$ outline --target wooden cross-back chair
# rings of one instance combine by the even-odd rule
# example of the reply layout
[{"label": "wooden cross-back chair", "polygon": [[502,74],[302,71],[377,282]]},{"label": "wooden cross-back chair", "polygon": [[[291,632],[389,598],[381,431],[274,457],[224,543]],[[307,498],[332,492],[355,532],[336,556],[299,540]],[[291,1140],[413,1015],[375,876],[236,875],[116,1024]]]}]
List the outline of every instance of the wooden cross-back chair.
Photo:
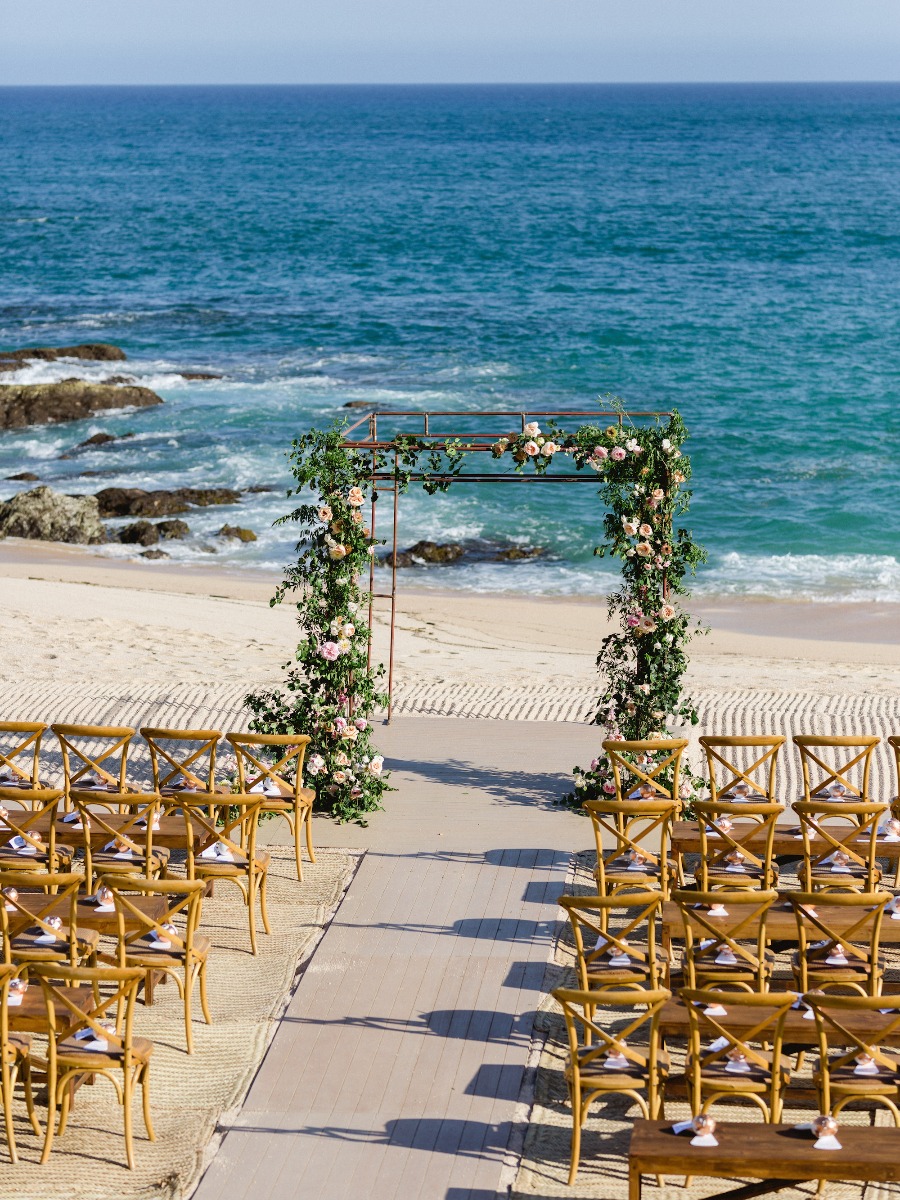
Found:
[{"label": "wooden cross-back chair", "polygon": [[[699,741],[704,750],[707,763],[710,796],[712,800],[738,798],[745,787],[750,798],[760,798],[772,803],[777,802],[776,787],[776,774],[779,754],[786,741],[785,737],[777,735],[760,736],[700,736]],[[741,763],[737,759],[749,759],[753,761]],[[737,797],[733,791],[736,786],[740,790]]]},{"label": "wooden cross-back chair", "polygon": [[[666,972],[667,960],[657,946],[657,928],[662,902],[662,892],[654,890],[627,893],[617,896],[559,896],[558,902],[568,915],[573,932],[580,989],[586,991],[631,988],[656,990]],[[608,928],[610,912],[621,919],[615,933]]]},{"label": "wooden cross-back chair", "polygon": [[[759,1018],[749,1030],[743,1026],[739,1035],[729,1027],[729,1015],[721,1009],[722,993],[718,990],[687,988],[680,993],[687,1009],[689,1024],[689,1049],[686,1073],[693,1116],[706,1112],[719,1100],[745,1098],[760,1109],[766,1122],[778,1123],[781,1118],[784,1091],[790,1081],[790,1070],[782,1053],[784,1023],[788,1013],[799,997],[795,992],[771,992],[742,995],[739,1000],[741,1008],[758,1010]],[[703,1042],[710,1039],[712,1043],[704,1049]]]},{"label": "wooden cross-back chair", "polygon": [[153,845],[154,832],[158,831],[161,798],[151,793],[119,798],[116,814],[110,814],[88,802],[89,793],[76,790],[73,794],[83,842],[85,885],[89,892],[93,892],[95,876],[108,873],[136,874],[154,878],[167,875],[170,854],[168,849]]},{"label": "wooden cross-back chair", "polygon": [[880,950],[880,936],[884,909],[892,898],[890,892],[828,892],[789,892],[788,899],[793,908],[798,930],[798,950],[792,954],[792,970],[798,990],[806,992],[812,989],[829,992],[835,988],[845,988],[862,996],[876,996],[881,992],[885,969]]},{"label": "wooden cross-back chair", "polygon": [[[42,722],[0,722],[0,785],[8,786],[24,783],[35,789],[41,786],[39,776],[41,744],[44,733],[50,727]],[[26,756],[31,759],[30,766],[26,767],[16,759],[24,760]]]},{"label": "wooden cross-back chair", "polygon": [[74,852],[71,846],[58,842],[56,824],[60,801],[64,794],[62,789],[0,787],[0,870],[5,869],[53,873],[70,867]]},{"label": "wooden cross-back chair", "polygon": [[[803,786],[803,800],[808,801],[824,795],[832,785],[841,785],[847,798],[865,801],[870,797],[869,783],[873,753],[881,739],[876,735],[832,736],[797,735],[792,739],[800,754]],[[854,783],[850,773],[855,772],[858,782]]]},{"label": "wooden cross-back chair", "polygon": [[[45,1163],[50,1155],[55,1133],[62,1136],[67,1124],[75,1079],[79,1076],[103,1076],[112,1082],[123,1111],[127,1164],[133,1170],[132,1100],[137,1088],[141,1089],[144,1121],[150,1141],[156,1141],[149,1108],[149,1070],[153,1045],[149,1040],[133,1035],[134,1011],[138,988],[145,974],[138,968],[79,968],[39,965],[30,972],[40,980],[44,995],[49,1032],[47,1062],[48,1118],[41,1161]],[[76,1004],[65,989],[86,984],[93,990],[94,1000],[86,1011]],[[110,1022],[109,1013],[114,1009],[121,1010],[120,1018]],[[59,1112],[59,1128],[55,1131],[57,1108]],[[89,1036],[78,1038],[80,1031],[86,1031]],[[100,988],[111,989],[100,997]]]},{"label": "wooden cross-back chair", "polygon": [[34,1133],[39,1137],[42,1131],[35,1111],[32,1084],[30,1055],[31,1051],[31,1035],[20,1033],[11,1033],[9,1026],[10,1011],[9,1004],[9,988],[11,980],[17,975],[18,969],[13,963],[0,964],[0,1097],[3,1107],[5,1130],[11,1163],[18,1163],[13,1116],[14,1093],[18,1080],[22,1080],[27,1113]]},{"label": "wooden cross-back chair", "polygon": [[154,791],[164,796],[178,795],[183,791],[212,793],[216,791],[215,767],[217,747],[223,736],[218,730],[188,730],[142,727],[140,733],[147,743],[151,758]]},{"label": "wooden cross-back chair", "polygon": [[[204,884],[203,880],[170,880],[160,881],[106,874],[100,881],[111,889],[116,910],[118,939],[117,964],[123,968],[138,967],[144,971],[144,997],[147,1004],[153,1003],[154,972],[162,972],[174,979],[183,1003],[187,1052],[192,1054],[192,997],[194,986],[198,981],[201,1007],[207,1024],[212,1024],[207,995],[206,970],[211,943],[208,937],[198,933]],[[136,902],[140,897],[161,897],[166,900],[166,913],[158,919],[151,918]],[[175,917],[180,923],[174,932],[163,927],[174,924]]]},{"label": "wooden cross-back chair", "polygon": [[127,782],[127,756],[135,731],[132,727],[70,724],[53,724],[51,728],[61,747],[67,805],[71,807],[76,792],[88,792],[93,798],[93,802],[111,807],[117,800],[109,798],[139,791]]},{"label": "wooden cross-back chair", "polygon": [[803,859],[798,872],[802,887],[808,890],[832,891],[854,889],[872,892],[882,877],[877,861],[878,824],[887,811],[883,805],[874,802],[813,800],[794,802],[793,809],[799,818],[802,837]]},{"label": "wooden cross-back chair", "polygon": [[[70,872],[38,874],[32,872],[0,870],[0,929],[2,936],[4,962],[30,965],[36,963],[60,963],[75,966],[85,961],[93,964],[98,948],[100,935],[94,930],[77,927],[77,906],[79,890],[84,881],[80,874]],[[62,923],[58,929],[50,923],[50,918],[58,918]]]},{"label": "wooden cross-back chair", "polygon": [[[887,1053],[881,1048],[884,1043],[896,1042],[900,1026],[900,998],[888,996],[871,997],[826,995],[815,992],[803,997],[815,1017],[819,1048],[819,1062],[813,1078],[819,1095],[820,1112],[837,1116],[849,1103],[867,1101],[887,1108],[892,1114],[895,1126],[900,1126],[900,1063],[897,1052]],[[875,1015],[891,1017],[886,1024],[878,1019],[876,1031],[866,1033],[866,1019],[872,1020]]]},{"label": "wooden cross-back chair", "polygon": [[784,809],[779,803],[765,802],[750,805],[719,800],[697,801],[694,806],[700,833],[700,859],[695,874],[698,885],[703,891],[723,887],[731,890],[742,888],[765,890],[775,886],[779,873],[774,858],[774,840],[777,822]]},{"label": "wooden cross-back chair", "polygon": [[265,933],[271,933],[266,904],[266,886],[271,854],[256,849],[257,827],[264,796],[231,795],[221,797],[221,802],[211,816],[207,801],[197,796],[191,797],[182,792],[179,802],[186,822],[187,872],[189,879],[201,879],[209,886],[221,880],[233,884],[238,888],[248,909],[251,949],[253,954],[257,954],[255,909],[257,896]]},{"label": "wooden cross-back chair", "polygon": [[[616,800],[638,799],[633,793],[643,785],[652,790],[653,796],[667,798],[680,807],[680,770],[683,753],[689,744],[687,739],[661,738],[638,740],[604,740],[602,747],[611,765],[616,792]],[[668,781],[663,777],[669,774]]]},{"label": "wooden cross-back chair", "polygon": [[[669,1072],[669,1057],[660,1044],[659,1019],[661,1011],[672,992],[662,989],[639,991],[629,990],[600,992],[558,988],[551,993],[562,1009],[567,1031],[569,1051],[566,1076],[572,1111],[573,1124],[569,1185],[575,1182],[580,1156],[581,1132],[591,1104],[597,1097],[612,1094],[626,1095],[636,1103],[645,1119],[654,1119],[663,1114],[665,1085]],[[636,1033],[644,1040],[639,1044],[633,1039]],[[595,1020],[596,1009],[603,1011]]]},{"label": "wooden cross-back chair", "polygon": [[[766,992],[775,966],[775,956],[766,947],[766,915],[779,896],[776,890],[760,891],[741,889],[732,891],[718,890],[703,892],[685,890],[674,892],[673,899],[679,908],[684,934],[683,976],[688,987],[732,989],[743,992]],[[714,915],[713,906],[725,909],[724,914]]]},{"label": "wooden cross-back chair", "polygon": [[[596,844],[597,864],[595,874],[599,895],[614,896],[633,890],[659,889],[666,900],[669,895],[672,876],[677,874],[677,866],[668,856],[672,820],[676,812],[676,803],[670,797],[653,800],[588,800],[583,805],[591,819]],[[603,919],[608,921],[608,913],[603,909]],[[604,840],[613,844],[604,847]]]},{"label": "wooden cross-back chair", "polygon": [[890,735],[887,740],[893,754],[895,774],[894,773],[895,785],[895,789],[894,796],[891,802],[892,812],[894,816],[900,815],[900,735]]},{"label": "wooden cross-back chair", "polygon": [[[304,735],[229,733],[225,737],[233,748],[236,759],[240,792],[244,794],[262,793],[265,797],[260,812],[280,815],[286,820],[291,830],[295,849],[297,878],[302,882],[301,827],[304,831],[308,856],[311,862],[315,862],[312,835],[312,814],[315,790],[302,787],[304,755],[311,739]],[[265,761],[266,750],[272,751],[275,762]]]}]

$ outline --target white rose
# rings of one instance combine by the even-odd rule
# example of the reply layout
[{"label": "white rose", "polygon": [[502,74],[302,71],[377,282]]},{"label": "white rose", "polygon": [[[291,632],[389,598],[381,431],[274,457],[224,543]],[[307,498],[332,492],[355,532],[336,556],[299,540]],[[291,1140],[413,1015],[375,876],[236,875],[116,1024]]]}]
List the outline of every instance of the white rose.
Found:
[{"label": "white rose", "polygon": [[367,767],[369,773],[374,776],[380,776],[382,772],[384,760],[382,756],[378,755],[372,758]]},{"label": "white rose", "polygon": [[555,443],[551,441],[546,441],[541,449],[541,454],[546,457],[552,457],[557,452],[558,448]]},{"label": "white rose", "polygon": [[623,520],[623,530],[626,536],[632,537],[637,535],[638,531],[638,526],[635,522]]},{"label": "white rose", "polygon": [[525,425],[523,431],[526,436],[533,439],[540,435],[541,431],[537,422],[532,422]]},{"label": "white rose", "polygon": [[355,625],[348,623],[342,626],[339,631],[344,638],[352,638],[355,633]]},{"label": "white rose", "polygon": [[665,452],[669,452],[671,450],[672,446],[671,440],[667,438],[664,438],[661,443],[661,447]]},{"label": "white rose", "polygon": [[531,457],[537,456],[539,452],[539,448],[536,442],[532,441],[527,441],[522,448],[525,454]]},{"label": "white rose", "polygon": [[653,527],[646,523],[642,523],[639,527],[638,531],[643,538],[650,538],[653,534]]}]

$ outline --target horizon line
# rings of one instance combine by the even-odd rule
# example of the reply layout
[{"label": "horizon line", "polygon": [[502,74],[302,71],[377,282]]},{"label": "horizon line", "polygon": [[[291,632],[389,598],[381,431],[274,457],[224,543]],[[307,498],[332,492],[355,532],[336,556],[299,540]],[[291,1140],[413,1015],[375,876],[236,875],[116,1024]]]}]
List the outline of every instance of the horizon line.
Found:
[{"label": "horizon line", "polygon": [[111,82],[27,83],[0,84],[0,91],[81,88],[136,90],[151,88],[356,88],[379,87],[411,88],[528,87],[710,87],[783,86],[787,87],[850,86],[898,86],[900,79],[842,79],[795,79],[671,80],[600,80],[434,81],[306,81],[228,82],[162,82],[128,83]]}]

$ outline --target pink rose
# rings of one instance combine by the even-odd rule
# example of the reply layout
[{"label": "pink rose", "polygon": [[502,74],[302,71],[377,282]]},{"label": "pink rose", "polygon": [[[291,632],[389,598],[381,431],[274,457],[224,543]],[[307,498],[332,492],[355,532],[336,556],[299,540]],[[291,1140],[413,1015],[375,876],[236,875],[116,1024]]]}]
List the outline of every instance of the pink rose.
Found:
[{"label": "pink rose", "polygon": [[603,791],[608,794],[615,794],[616,789],[614,783],[610,781],[606,781],[603,785]]},{"label": "pink rose", "polygon": [[327,641],[320,645],[319,650],[320,655],[328,661],[335,661],[339,656],[340,652],[336,643],[331,641]]},{"label": "pink rose", "polygon": [[354,723],[357,729],[358,730],[362,731],[366,729],[368,725],[368,723],[365,719],[357,718]]},{"label": "pink rose", "polygon": [[593,450],[593,457],[599,459],[603,460],[608,459],[609,453],[605,447],[599,446]]},{"label": "pink rose", "polygon": [[626,456],[626,451],[621,447],[617,446],[612,449],[610,456],[616,462],[622,461]]},{"label": "pink rose", "polygon": [[590,768],[591,771],[595,771],[599,765],[599,760],[595,758],[591,761]]},{"label": "pink rose", "polygon": [[345,729],[347,725],[347,719],[341,716],[335,718],[334,726],[335,725],[336,730],[341,731]]},{"label": "pink rose", "polygon": [[634,615],[629,615],[626,619],[626,623],[628,627],[632,628],[636,628],[640,623],[641,617]]}]

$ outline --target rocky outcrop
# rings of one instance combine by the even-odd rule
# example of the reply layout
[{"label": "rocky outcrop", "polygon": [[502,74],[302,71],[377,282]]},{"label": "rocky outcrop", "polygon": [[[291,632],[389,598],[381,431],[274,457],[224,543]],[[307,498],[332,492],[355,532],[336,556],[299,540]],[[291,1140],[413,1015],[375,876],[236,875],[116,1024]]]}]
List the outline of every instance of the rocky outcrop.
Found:
[{"label": "rocky outcrop", "polygon": [[157,549],[152,549],[141,552],[140,557],[144,559],[153,560],[167,559],[171,557],[167,552]]},{"label": "rocky outcrop", "polygon": [[42,486],[18,495],[0,505],[0,535],[79,544],[98,544],[105,541],[105,532],[100,521],[98,504],[95,498],[90,496],[73,497],[54,492],[50,487]]},{"label": "rocky outcrop", "polygon": [[[435,543],[424,539],[408,548],[397,552],[397,568],[419,567],[424,565],[447,564],[462,562],[494,562],[528,560],[542,556],[546,551],[539,547],[523,547],[512,545],[501,545],[484,541],[474,541],[466,544],[454,543]],[[391,554],[381,555],[380,562],[387,566],[391,566]]]},{"label": "rocky outcrop", "polygon": [[27,471],[11,475],[5,478],[12,481],[33,481],[35,482],[39,480],[39,476],[32,472]]},{"label": "rocky outcrop", "polygon": [[92,361],[126,361],[127,356],[121,348],[110,344],[94,343],[65,347],[36,347],[0,352],[0,370],[15,370],[28,361],[55,361],[61,358],[74,358]]},{"label": "rocky outcrop", "polygon": [[145,546],[152,546],[157,544],[162,540],[182,539],[189,535],[189,527],[185,522],[178,519],[154,522],[144,519],[128,525],[118,530],[113,538],[124,544],[137,544]]},{"label": "rocky outcrop", "polygon": [[236,526],[225,524],[219,531],[218,536],[241,541],[243,543],[253,542],[257,540],[257,535],[251,530]]},{"label": "rocky outcrop", "polygon": [[186,381],[202,381],[219,380],[225,377],[220,374],[205,372],[197,372],[181,371],[177,373]]},{"label": "rocky outcrop", "polygon": [[107,488],[97,493],[96,497],[100,506],[100,515],[105,518],[126,516],[155,517],[174,515],[187,511],[193,507],[204,507],[237,503],[240,498],[240,492],[226,488],[212,488],[208,489],[184,488],[151,491],[129,488]]},{"label": "rocky outcrop", "polygon": [[166,540],[178,539],[180,540],[185,538],[189,535],[190,531],[189,527],[186,522],[179,519],[159,521],[156,526],[161,539]]},{"label": "rocky outcrop", "polygon": [[45,425],[87,418],[101,411],[131,407],[142,408],[163,404],[162,399],[150,389],[133,386],[119,386],[68,379],[54,383],[0,386],[0,429],[19,428],[32,425]]}]

